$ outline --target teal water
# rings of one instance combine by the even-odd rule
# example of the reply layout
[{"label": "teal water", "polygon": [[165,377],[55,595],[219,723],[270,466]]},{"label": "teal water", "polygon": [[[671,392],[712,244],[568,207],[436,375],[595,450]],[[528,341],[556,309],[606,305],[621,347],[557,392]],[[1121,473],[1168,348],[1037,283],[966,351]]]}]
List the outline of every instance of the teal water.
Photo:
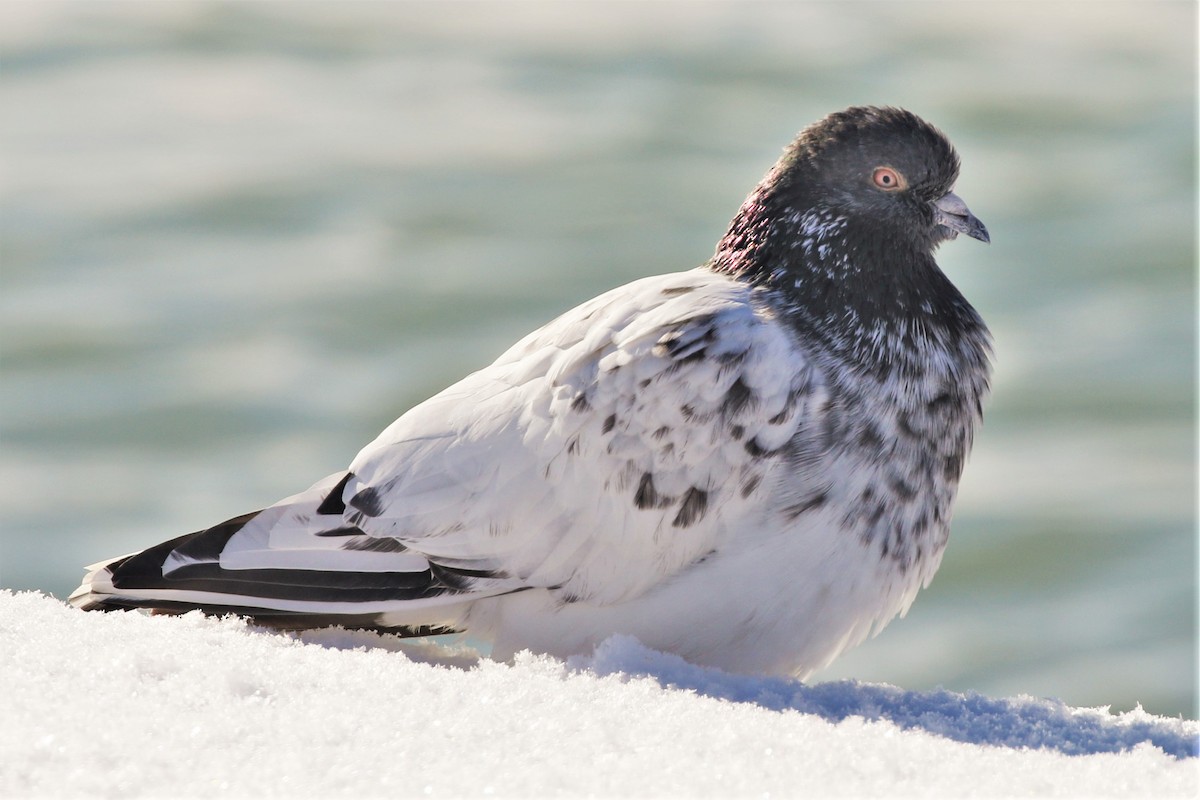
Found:
[{"label": "teal water", "polygon": [[1195,218],[1195,6],[1190,3],[925,3],[521,5],[343,4],[2,4],[0,20],[0,586],[67,594],[86,565],[272,502],[341,467],[398,413],[491,359],[531,328],[602,290],[644,275],[689,268],[705,260],[743,197],[798,129],[831,110],[862,102],[905,105],[948,131],[965,161],[958,191],[992,231],[993,245],[954,241],[938,258],[994,329],[998,357],[994,395],[962,488],[951,544],[938,577],[907,616],[820,675],[1058,699],[1196,717]]}]

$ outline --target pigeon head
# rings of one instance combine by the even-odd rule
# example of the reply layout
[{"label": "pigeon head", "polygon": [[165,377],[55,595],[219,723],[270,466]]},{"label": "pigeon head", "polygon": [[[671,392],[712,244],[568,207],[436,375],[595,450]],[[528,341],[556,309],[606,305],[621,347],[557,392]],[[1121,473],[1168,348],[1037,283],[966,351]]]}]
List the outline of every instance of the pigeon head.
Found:
[{"label": "pigeon head", "polygon": [[882,329],[903,337],[919,316],[918,327],[973,328],[978,317],[937,266],[932,254],[939,244],[962,233],[987,243],[988,231],[953,191],[961,162],[945,134],[912,113],[898,108],[854,107],[832,114],[803,130],[746,200],[719,244],[710,267],[774,292],[793,318],[811,337],[853,342]]},{"label": "pigeon head", "polygon": [[963,201],[951,193],[959,173],[960,159],[945,134],[907,110],[892,108],[858,107],[835,113],[804,130],[772,171],[780,201],[794,206],[817,205],[886,230],[893,236],[910,239],[914,246],[929,249],[961,232],[986,242],[989,238],[986,229],[969,211]]},{"label": "pigeon head", "polygon": [[[952,190],[958,176],[960,162],[956,151],[943,133],[911,112],[898,108],[854,107],[832,114],[804,129],[747,199],[717,250],[718,267],[727,261],[728,271],[776,270],[780,264],[793,259],[781,252],[800,249],[841,232],[855,251],[875,242],[878,252],[911,257],[932,253],[937,245],[962,233],[985,242],[990,241],[986,228]],[[837,242],[821,242],[827,251]]]}]

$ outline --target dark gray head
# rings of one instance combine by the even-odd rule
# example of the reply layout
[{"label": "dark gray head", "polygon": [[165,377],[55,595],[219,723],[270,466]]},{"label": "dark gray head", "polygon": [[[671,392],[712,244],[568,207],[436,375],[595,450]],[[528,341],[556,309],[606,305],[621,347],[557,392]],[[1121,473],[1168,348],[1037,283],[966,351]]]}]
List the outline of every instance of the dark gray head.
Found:
[{"label": "dark gray head", "polygon": [[883,325],[892,330],[910,329],[913,317],[922,317],[921,326],[973,327],[979,318],[937,267],[932,254],[940,243],[961,233],[988,242],[987,230],[952,190],[959,174],[959,158],[945,134],[910,112],[898,108],[856,107],[832,114],[803,130],[746,200],[721,241],[710,267],[779,293],[797,321],[815,335],[843,338]]},{"label": "dark gray head", "polygon": [[857,107],[832,114],[804,130],[769,175],[783,195],[794,194],[792,204],[822,204],[878,225],[903,238],[911,238],[918,245],[932,246],[961,232],[986,242],[990,239],[983,225],[972,216],[959,198],[949,199],[960,170],[960,159],[945,134],[910,112],[895,108]]},{"label": "dark gray head", "polygon": [[955,238],[959,232],[989,242],[987,230],[952,191],[959,172],[960,159],[945,134],[910,112],[898,108],[855,107],[831,114],[803,130],[746,201],[718,249],[718,262],[723,252],[739,261],[737,250],[767,246],[771,240],[805,239],[808,233],[790,223],[818,213],[828,219],[841,219],[866,239],[887,245],[894,252],[929,253],[942,241]]}]

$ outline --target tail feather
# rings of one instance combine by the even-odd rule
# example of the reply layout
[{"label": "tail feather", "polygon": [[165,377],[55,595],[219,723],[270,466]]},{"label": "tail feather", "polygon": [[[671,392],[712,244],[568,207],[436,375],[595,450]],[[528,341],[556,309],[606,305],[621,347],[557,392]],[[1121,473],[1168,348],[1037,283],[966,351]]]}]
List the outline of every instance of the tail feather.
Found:
[{"label": "tail feather", "polygon": [[513,590],[495,577],[441,566],[391,540],[374,539],[348,523],[341,514],[340,493],[346,482],[346,475],[336,473],[306,491],[259,512],[239,516],[205,530],[181,536],[139,552],[94,564],[68,602],[84,610],[149,609],[170,614],[198,609],[207,613],[239,614],[274,628],[298,629],[336,625],[357,628],[384,629],[404,635],[428,635],[451,632],[471,601]]}]

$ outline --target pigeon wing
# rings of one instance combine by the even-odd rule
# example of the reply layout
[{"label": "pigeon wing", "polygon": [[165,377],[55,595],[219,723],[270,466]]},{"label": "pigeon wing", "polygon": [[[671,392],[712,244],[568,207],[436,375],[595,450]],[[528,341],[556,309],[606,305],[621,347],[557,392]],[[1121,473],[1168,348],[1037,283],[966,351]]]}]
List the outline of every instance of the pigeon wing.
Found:
[{"label": "pigeon wing", "polygon": [[468,571],[484,587],[557,589],[565,599],[610,603],[634,597],[704,557],[762,508],[761,495],[802,425],[811,424],[819,386],[790,335],[744,285],[702,269],[637,281],[584,304],[527,337],[491,365],[405,414],[354,459],[343,495],[347,522],[372,537],[395,540],[444,568]]},{"label": "pigeon wing", "polygon": [[92,568],[72,601],[84,608],[141,607],[235,611],[284,628],[336,623],[365,627],[396,627],[416,633],[451,628],[469,602],[532,587],[557,591],[563,600],[610,604],[637,596],[710,554],[763,510],[763,495],[818,413],[820,385],[787,331],[748,286],[704,269],[633,282],[582,305],[525,338],[492,364],[405,413],[355,458],[348,472],[334,474],[269,508]]}]

